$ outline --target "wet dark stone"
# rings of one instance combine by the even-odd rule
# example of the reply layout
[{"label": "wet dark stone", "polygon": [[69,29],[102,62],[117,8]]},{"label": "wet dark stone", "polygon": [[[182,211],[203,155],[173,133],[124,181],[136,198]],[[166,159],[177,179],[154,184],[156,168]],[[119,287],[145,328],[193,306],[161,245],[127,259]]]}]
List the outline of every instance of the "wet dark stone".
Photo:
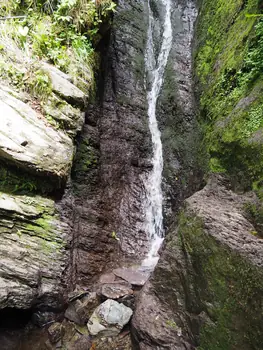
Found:
[{"label": "wet dark stone", "polygon": [[134,285],[139,286],[143,286],[148,279],[149,277],[149,273],[147,273],[141,272],[131,268],[121,268],[113,270],[113,273],[117,276],[125,280],[131,284]]},{"label": "wet dark stone", "polygon": [[33,324],[39,327],[43,327],[55,321],[58,316],[56,313],[52,312],[48,312],[36,311],[32,316],[31,320]]},{"label": "wet dark stone", "polygon": [[144,51],[147,33],[147,19],[144,12],[144,4],[140,1],[129,0],[119,2],[112,29],[104,36],[103,61],[100,70],[102,74],[99,85],[97,102],[86,112],[86,123],[79,141],[75,163],[72,173],[72,180],[70,192],[66,194],[61,204],[62,217],[69,223],[74,223],[73,228],[74,245],[72,255],[72,263],[69,268],[68,274],[73,282],[83,286],[88,286],[97,280],[100,274],[119,265],[118,263],[124,256],[143,257],[148,249],[148,239],[144,227],[144,217],[143,206],[145,190],[143,180],[151,168],[150,161],[152,148],[148,124],[145,87],[144,86]]},{"label": "wet dark stone", "polygon": [[131,285],[128,283],[107,283],[109,284],[104,284],[101,288],[101,294],[105,297],[111,299],[118,299],[126,295],[130,295],[133,294],[133,290],[131,289]]},{"label": "wet dark stone", "polygon": [[49,339],[52,344],[55,344],[59,342],[63,336],[65,331],[65,330],[61,323],[57,323],[57,322],[53,324],[48,328],[48,331]]}]

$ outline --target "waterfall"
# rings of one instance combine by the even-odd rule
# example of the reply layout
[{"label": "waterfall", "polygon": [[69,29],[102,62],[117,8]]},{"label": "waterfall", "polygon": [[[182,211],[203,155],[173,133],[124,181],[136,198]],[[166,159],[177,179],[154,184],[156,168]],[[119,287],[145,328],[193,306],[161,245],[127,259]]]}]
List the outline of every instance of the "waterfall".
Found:
[{"label": "waterfall", "polygon": [[156,264],[158,260],[158,250],[163,240],[164,233],[163,226],[163,206],[162,183],[163,157],[161,135],[158,125],[156,115],[156,108],[158,97],[160,93],[163,82],[165,70],[172,44],[171,4],[171,0],[161,0],[165,9],[165,14],[162,32],[160,50],[157,57],[156,48],[154,44],[153,32],[154,30],[154,19],[150,4],[150,0],[148,0],[149,19],[148,36],[145,58],[146,73],[149,87],[147,93],[149,125],[152,140],[153,150],[152,164],[153,168],[145,183],[146,193],[146,229],[151,243],[151,247],[147,258],[143,263],[144,266],[151,266]]}]

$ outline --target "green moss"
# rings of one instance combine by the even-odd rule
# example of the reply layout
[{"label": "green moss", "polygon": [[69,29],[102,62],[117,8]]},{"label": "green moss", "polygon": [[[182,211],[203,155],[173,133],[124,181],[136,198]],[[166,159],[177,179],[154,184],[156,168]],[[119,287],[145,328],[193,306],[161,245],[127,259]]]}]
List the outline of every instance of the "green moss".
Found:
[{"label": "green moss", "polygon": [[65,247],[65,243],[62,238],[57,226],[56,219],[57,219],[56,215],[49,216],[51,215],[44,214],[39,218],[35,220],[31,220],[31,224],[22,224],[18,232],[29,234],[31,233],[32,235],[40,238],[41,239],[40,243],[41,249],[47,253],[51,253],[59,251]]},{"label": "green moss", "polygon": [[90,143],[89,139],[85,138],[83,138],[80,143],[77,150],[74,168],[72,172],[78,176],[84,175],[92,169],[97,167],[98,159],[98,157],[94,148]]},{"label": "green moss", "polygon": [[207,149],[211,157],[210,168],[213,172],[228,172],[236,183],[242,184],[244,189],[252,188],[253,182],[263,178],[263,137],[259,137],[258,131],[263,127],[263,100],[262,96],[263,86],[262,78],[263,68],[262,64],[263,60],[263,23],[261,17],[247,16],[247,14],[258,13],[260,9],[258,0],[221,0],[217,1],[203,0],[201,6],[199,19],[197,25],[197,43],[195,51],[195,70],[199,83],[201,114]]},{"label": "green moss", "polygon": [[244,209],[250,221],[256,229],[256,231],[253,231],[250,233],[256,236],[263,237],[263,205],[261,202],[253,203],[250,202],[245,205]]},{"label": "green moss", "polygon": [[31,194],[29,193],[35,194],[39,193],[41,194],[45,194],[53,192],[58,185],[56,180],[51,178],[43,177],[36,177],[20,168],[2,163],[0,166],[0,190],[7,193],[24,194]]},{"label": "green moss", "polygon": [[[190,285],[194,286],[194,292],[196,297],[195,306],[209,315],[211,321],[204,324],[201,328],[200,343],[199,350],[261,350],[263,342],[263,326],[262,322],[263,304],[263,277],[262,270],[253,265],[244,257],[220,243],[213,237],[207,234],[204,229],[202,220],[193,214],[182,211],[179,220],[179,226],[180,244],[187,257],[193,273],[189,273],[188,276]],[[187,311],[192,312],[191,305]]]}]

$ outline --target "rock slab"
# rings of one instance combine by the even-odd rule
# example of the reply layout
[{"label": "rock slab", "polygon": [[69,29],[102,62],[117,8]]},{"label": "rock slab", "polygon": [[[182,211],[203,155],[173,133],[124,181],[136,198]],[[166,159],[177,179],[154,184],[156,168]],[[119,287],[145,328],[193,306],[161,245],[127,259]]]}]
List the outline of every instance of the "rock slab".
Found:
[{"label": "rock slab", "polygon": [[145,272],[141,272],[136,270],[132,268],[119,268],[112,271],[117,276],[123,279],[133,285],[139,286],[143,286],[146,282],[148,279],[150,274]]},{"label": "rock slab", "polygon": [[36,112],[28,105],[14,97],[9,93],[0,88],[0,118],[1,122],[0,137],[0,158],[4,158],[8,161],[37,173],[45,173],[61,178],[65,178],[68,174],[72,164],[73,152],[73,147],[71,139],[61,131],[56,130],[49,126],[44,117],[40,115]]},{"label": "rock slab", "polygon": [[101,289],[101,294],[105,297],[111,299],[118,299],[121,297],[128,295],[132,295],[133,293],[133,291],[130,284],[128,283],[107,283],[109,284],[104,284]]}]

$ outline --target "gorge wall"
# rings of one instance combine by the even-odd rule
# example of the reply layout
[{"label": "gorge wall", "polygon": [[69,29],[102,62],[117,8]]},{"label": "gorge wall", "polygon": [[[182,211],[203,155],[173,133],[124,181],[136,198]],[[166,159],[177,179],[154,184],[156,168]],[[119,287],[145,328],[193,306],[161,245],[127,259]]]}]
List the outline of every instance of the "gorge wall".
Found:
[{"label": "gorge wall", "polygon": [[261,57],[261,23],[260,16],[252,16],[261,12],[262,6],[260,1],[205,1],[198,2],[199,12],[195,26],[195,35],[193,53],[195,84],[200,110],[199,121],[203,129],[204,141],[209,157],[209,179],[205,187],[186,200],[180,212],[179,216],[169,228],[168,233],[157,268],[139,297],[133,321],[133,333],[136,346],[140,349],[192,349],[196,348],[204,350],[224,349],[262,349],[261,311],[262,307],[262,278],[261,203],[261,154],[262,150],[261,137],[262,120],[260,91],[262,72],[257,60]]},{"label": "gorge wall", "polygon": [[[154,349],[249,350],[262,348],[262,235],[263,211],[260,198],[262,190],[262,62],[262,20],[255,15],[262,11],[262,1],[254,0],[199,0],[176,0],[171,3],[173,41],[157,106],[157,117],[162,136],[164,162],[163,183],[165,229],[167,234],[159,262],[152,276],[138,296],[132,323],[133,348],[143,350]],[[101,61],[96,98],[93,103],[80,82],[51,65],[41,61],[41,67],[47,75],[50,98],[42,103],[31,95],[14,88],[7,76],[2,77],[0,93],[1,117],[7,118],[0,132],[0,308],[3,312],[25,310],[42,324],[50,321],[49,315],[63,311],[68,301],[68,293],[76,288],[87,291],[97,282],[101,274],[121,265],[139,263],[150,249],[145,224],[145,182],[151,170],[152,146],[147,113],[147,92],[149,81],[145,73],[145,53],[148,23],[148,3],[142,0],[119,0],[111,28],[105,32],[99,46]],[[160,39],[163,32],[164,10],[162,1],[149,0],[154,19],[154,39],[156,54],[160,49]],[[16,49],[8,51],[17,70],[22,74],[24,54]],[[85,87],[93,85],[91,73]],[[0,50],[0,58],[8,53],[5,48]]]}]

